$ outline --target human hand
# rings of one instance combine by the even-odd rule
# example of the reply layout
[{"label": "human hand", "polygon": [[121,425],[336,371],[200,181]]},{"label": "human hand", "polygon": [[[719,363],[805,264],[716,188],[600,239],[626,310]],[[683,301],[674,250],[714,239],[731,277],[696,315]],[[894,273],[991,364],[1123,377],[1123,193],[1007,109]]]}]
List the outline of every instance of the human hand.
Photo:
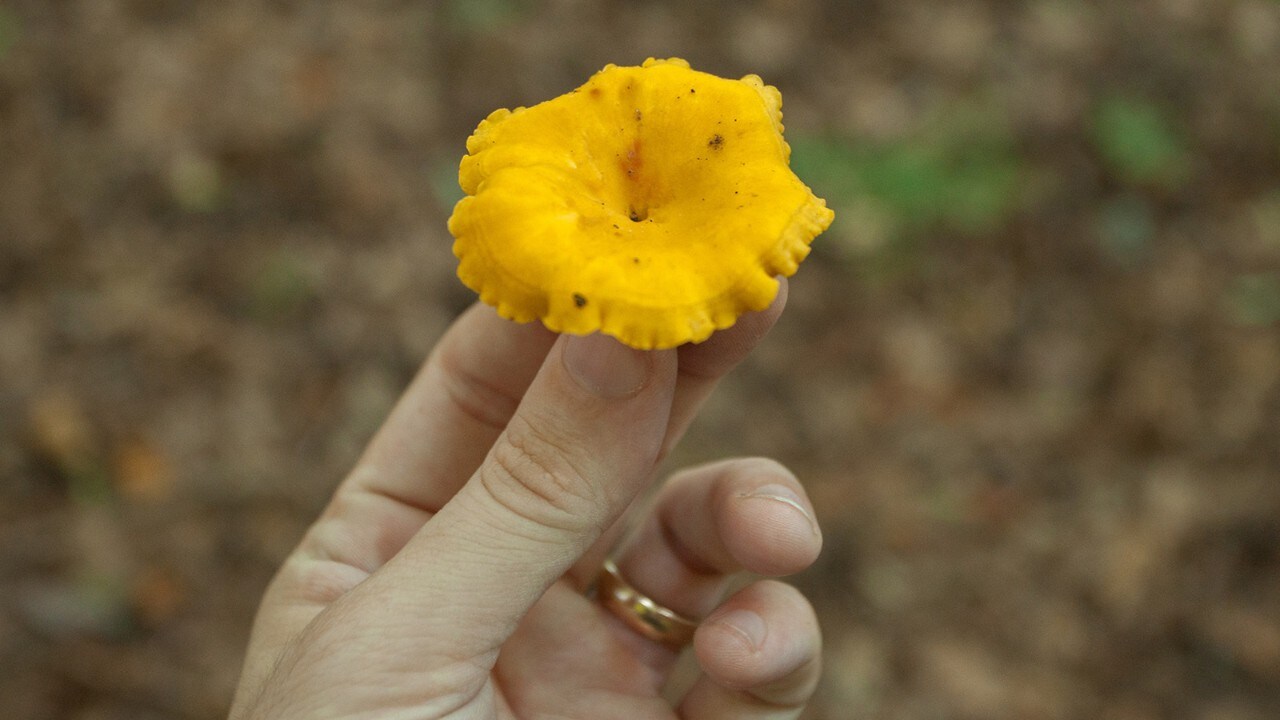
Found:
[{"label": "human hand", "polygon": [[661,693],[679,649],[643,636],[587,594],[624,529],[623,515],[653,479],[659,461],[679,438],[716,382],[750,351],[776,320],[786,296],[785,281],[771,309],[744,317],[703,344],[656,352],[634,351],[605,336],[558,337],[539,326],[507,323],[486,306],[474,306],[450,328],[357,464],[268,588],[255,624],[231,718],[421,718],[778,719],[796,717],[811,695],[819,673],[819,633],[811,606],[794,588],[772,580],[760,580],[723,599],[732,575],[744,570],[773,577],[802,570],[815,560],[822,541],[809,503],[795,477],[775,462],[759,459],[725,461],[681,472],[664,486],[634,534],[615,555],[622,575],[640,591],[679,614],[703,619],[692,642],[702,675],[674,708]]}]

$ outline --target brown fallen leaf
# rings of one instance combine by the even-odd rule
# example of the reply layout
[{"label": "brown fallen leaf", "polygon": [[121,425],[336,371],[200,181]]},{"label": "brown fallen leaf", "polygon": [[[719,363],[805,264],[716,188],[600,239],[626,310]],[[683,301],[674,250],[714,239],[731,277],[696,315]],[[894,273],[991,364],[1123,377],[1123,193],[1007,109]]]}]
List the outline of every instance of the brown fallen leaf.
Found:
[{"label": "brown fallen leaf", "polygon": [[134,579],[132,590],[132,603],[137,619],[146,626],[153,627],[162,625],[174,617],[184,604],[186,597],[186,590],[180,581],[172,572],[155,566],[142,569]]},{"label": "brown fallen leaf", "polygon": [[174,482],[173,466],[165,454],[152,443],[142,438],[134,438],[125,441],[115,448],[113,455],[112,480],[119,495],[128,500],[147,502],[157,502],[168,498],[172,493]]}]

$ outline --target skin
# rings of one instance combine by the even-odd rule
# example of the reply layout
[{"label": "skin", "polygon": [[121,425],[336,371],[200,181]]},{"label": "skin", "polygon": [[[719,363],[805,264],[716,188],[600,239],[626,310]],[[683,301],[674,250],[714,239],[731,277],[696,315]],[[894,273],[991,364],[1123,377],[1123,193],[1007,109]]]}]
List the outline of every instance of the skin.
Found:
[{"label": "skin", "polygon": [[[716,383],[752,349],[774,323],[785,301],[785,282],[774,305],[701,344],[668,351],[636,352],[605,336],[558,337],[538,326],[507,323],[485,306],[472,307],[450,328],[328,506],[281,568],[261,601],[231,718],[468,718],[721,719],[779,720],[796,717],[812,694],[820,671],[820,635],[812,608],[796,590],[775,580],[757,580],[725,598],[735,573],[783,576],[811,565],[822,539],[803,489],[790,471],[768,459],[728,460],[682,471],[664,485],[621,544],[626,516]],[[586,595],[604,558],[612,553],[629,582],[658,602],[702,621],[692,644],[701,674],[674,706],[661,695],[678,651],[641,637]]]}]

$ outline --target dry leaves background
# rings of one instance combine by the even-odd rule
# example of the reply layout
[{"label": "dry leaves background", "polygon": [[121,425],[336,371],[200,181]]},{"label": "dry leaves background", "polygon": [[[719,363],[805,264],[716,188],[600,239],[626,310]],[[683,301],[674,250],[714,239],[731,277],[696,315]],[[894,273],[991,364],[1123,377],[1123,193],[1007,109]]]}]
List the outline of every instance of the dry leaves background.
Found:
[{"label": "dry leaves background", "polygon": [[453,178],[466,134],[491,108],[536,102],[569,89],[603,64],[676,54],[719,74],[759,73],[783,89],[797,169],[841,214],[792,285],[792,306],[772,337],[717,395],[674,462],[753,452],[782,458],[806,480],[828,533],[819,567],[796,580],[817,603],[828,635],[828,675],[808,718],[1149,719],[1258,720],[1280,716],[1280,38],[1280,4],[1271,0],[1177,0],[1098,3],[1063,0],[644,2],[473,0],[391,2],[6,0],[0,7],[0,693],[6,718],[214,718],[224,716],[253,610],[261,589],[447,323],[471,299],[455,280],[444,221],[457,194]]}]

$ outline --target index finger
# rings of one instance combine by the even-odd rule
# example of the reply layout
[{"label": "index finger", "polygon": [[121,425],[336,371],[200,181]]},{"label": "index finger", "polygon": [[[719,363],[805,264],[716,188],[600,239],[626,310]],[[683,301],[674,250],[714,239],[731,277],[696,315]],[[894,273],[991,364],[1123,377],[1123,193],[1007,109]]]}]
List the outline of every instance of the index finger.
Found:
[{"label": "index finger", "polygon": [[557,337],[539,323],[518,324],[503,319],[490,307],[477,302],[450,326],[366,449],[340,492],[365,492],[381,495],[434,515],[477,468],[510,419]]}]

